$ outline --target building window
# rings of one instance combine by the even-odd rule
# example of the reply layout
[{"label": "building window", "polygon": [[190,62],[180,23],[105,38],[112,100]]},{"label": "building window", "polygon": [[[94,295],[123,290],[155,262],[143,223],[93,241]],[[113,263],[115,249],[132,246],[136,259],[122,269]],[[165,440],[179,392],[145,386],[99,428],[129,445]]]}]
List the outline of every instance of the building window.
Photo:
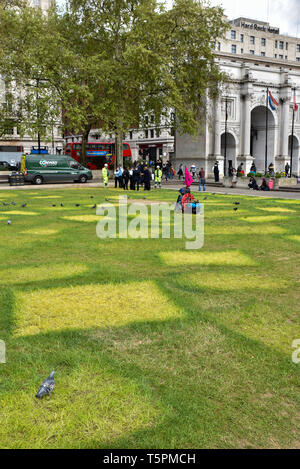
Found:
[{"label": "building window", "polygon": [[242,47],[241,52],[242,55],[244,53],[244,49]]},{"label": "building window", "polygon": [[145,116],[145,123],[147,127],[149,123],[149,119],[148,116]]},{"label": "building window", "polygon": [[283,55],[279,55],[279,59],[283,59]]},{"label": "building window", "polygon": [[173,126],[170,131],[171,136],[174,137],[175,135],[175,129]]},{"label": "building window", "polygon": [[144,135],[147,140],[148,136],[148,130],[145,130],[144,133],[146,135]]},{"label": "building window", "polygon": [[296,51],[299,52],[300,52],[300,44],[297,44]]},{"label": "building window", "polygon": [[236,31],[232,30],[231,33],[231,39],[235,40],[236,38]]},{"label": "building window", "polygon": [[275,54],[275,58],[277,58],[277,54]]},{"label": "building window", "polygon": [[222,50],[221,49],[221,44],[222,43],[218,42],[218,51]]},{"label": "building window", "polygon": [[235,54],[237,49],[236,50],[236,45],[232,45],[231,50],[232,53]]},{"label": "building window", "polygon": [[263,38],[261,40],[261,46],[265,47],[266,45],[266,40],[267,39]]},{"label": "building window", "polygon": [[278,48],[278,42],[279,41],[275,40],[275,48]]},{"label": "building window", "polygon": [[250,44],[254,45],[255,43],[255,37],[254,36],[250,36]]},{"label": "building window", "polygon": [[242,42],[243,44],[244,40],[244,34],[241,34],[240,37],[240,42]]},{"label": "building window", "polygon": [[159,138],[160,136],[160,129],[156,129],[156,138]]},{"label": "building window", "polygon": [[154,138],[154,131],[155,130],[151,129],[150,134],[150,138]]},{"label": "building window", "polygon": [[265,57],[263,56],[265,56],[265,52],[261,52],[261,56]]},{"label": "building window", "polygon": [[279,43],[279,49],[283,50],[284,48],[284,43],[285,42],[281,41]]},{"label": "building window", "polygon": [[250,50],[249,53],[252,55],[254,55],[254,50]]},{"label": "building window", "polygon": [[129,133],[130,140],[134,139],[133,138],[133,133],[131,130]]},{"label": "building window", "polygon": [[152,115],[150,119],[150,122],[153,123],[154,123],[154,115]]},{"label": "building window", "polygon": [[40,7],[40,0],[34,0],[33,3],[34,6],[36,6]]},{"label": "building window", "polygon": [[286,45],[286,49],[287,51],[289,47],[289,43],[287,41]]},{"label": "building window", "polygon": [[299,62],[300,62],[300,57],[296,57],[296,61]]},{"label": "building window", "polygon": [[288,56],[285,56],[285,60],[288,60]]}]

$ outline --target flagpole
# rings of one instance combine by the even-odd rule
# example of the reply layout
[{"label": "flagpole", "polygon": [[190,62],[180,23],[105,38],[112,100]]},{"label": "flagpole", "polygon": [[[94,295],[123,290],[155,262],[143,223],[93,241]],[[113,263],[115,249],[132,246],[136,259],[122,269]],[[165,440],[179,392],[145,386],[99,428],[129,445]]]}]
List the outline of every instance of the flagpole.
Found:
[{"label": "flagpole", "polygon": [[224,160],[224,175],[226,178],[226,174],[227,158],[227,105],[228,101],[226,96],[225,107],[225,143]]},{"label": "flagpole", "polygon": [[268,152],[268,113],[269,103],[268,105],[269,97],[269,89],[267,86],[266,104],[266,133],[265,150],[265,175],[267,174],[267,170]]},{"label": "flagpole", "polygon": [[[290,164],[290,178],[292,178],[292,170],[293,158],[293,154],[294,136],[294,132],[295,114],[295,103],[293,105],[293,111],[292,128],[292,134],[291,147]],[[295,94],[296,90],[294,87],[294,92]],[[294,96],[294,100],[295,102],[295,97]]]}]

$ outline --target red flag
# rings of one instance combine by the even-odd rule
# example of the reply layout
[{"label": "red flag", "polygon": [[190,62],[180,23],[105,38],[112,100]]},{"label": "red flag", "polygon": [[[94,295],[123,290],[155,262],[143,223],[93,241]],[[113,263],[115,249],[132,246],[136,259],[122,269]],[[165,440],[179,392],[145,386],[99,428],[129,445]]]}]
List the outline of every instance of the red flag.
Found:
[{"label": "red flag", "polygon": [[296,113],[298,110],[298,105],[296,101],[297,97],[296,99],[296,88],[294,88],[294,109]]},{"label": "red flag", "polygon": [[187,166],[185,166],[185,183],[187,187],[190,187],[193,182],[193,179],[189,172],[187,168]]}]

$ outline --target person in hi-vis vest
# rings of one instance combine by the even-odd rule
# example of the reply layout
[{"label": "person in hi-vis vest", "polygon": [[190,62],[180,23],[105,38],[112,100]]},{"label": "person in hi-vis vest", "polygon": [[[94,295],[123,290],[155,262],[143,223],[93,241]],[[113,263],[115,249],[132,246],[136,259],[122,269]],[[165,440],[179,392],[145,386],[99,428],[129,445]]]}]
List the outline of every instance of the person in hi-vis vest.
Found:
[{"label": "person in hi-vis vest", "polygon": [[107,187],[108,185],[108,179],[109,175],[108,166],[109,165],[105,164],[102,170],[102,176],[104,184],[104,187]]},{"label": "person in hi-vis vest", "polygon": [[155,171],[155,175],[154,173],[155,179],[155,184],[154,186],[156,189],[158,185],[160,189],[161,187],[162,176],[162,172],[159,165],[158,167],[157,165],[157,169]]}]

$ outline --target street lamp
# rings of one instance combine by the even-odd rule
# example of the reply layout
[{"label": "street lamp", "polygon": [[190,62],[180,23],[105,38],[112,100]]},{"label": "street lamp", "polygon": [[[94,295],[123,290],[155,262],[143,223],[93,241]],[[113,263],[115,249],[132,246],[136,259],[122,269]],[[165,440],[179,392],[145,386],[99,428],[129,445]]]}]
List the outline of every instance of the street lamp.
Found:
[{"label": "street lamp", "polygon": [[39,88],[40,82],[44,82],[48,81],[47,79],[43,79],[39,77],[33,79],[37,80],[36,81],[36,85],[28,84],[25,85],[28,87],[35,87],[36,89],[37,110],[37,114],[38,132],[38,154],[42,153],[41,152],[41,143],[40,128],[39,119],[40,115],[39,110]]}]

